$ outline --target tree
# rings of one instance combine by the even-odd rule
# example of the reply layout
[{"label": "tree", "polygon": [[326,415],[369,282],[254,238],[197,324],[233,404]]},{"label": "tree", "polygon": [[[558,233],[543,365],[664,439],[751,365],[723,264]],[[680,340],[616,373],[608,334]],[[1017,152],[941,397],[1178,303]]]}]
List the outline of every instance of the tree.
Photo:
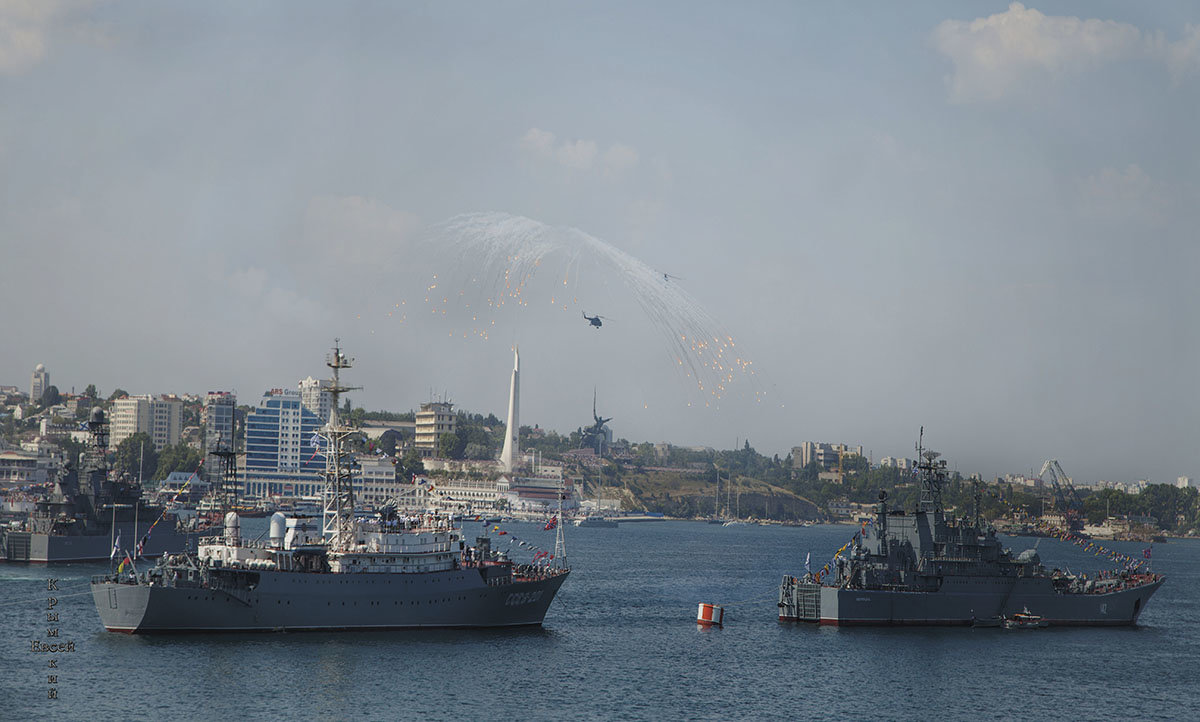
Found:
[{"label": "tree", "polygon": [[53,385],[49,385],[44,391],[41,397],[40,402],[43,409],[61,403],[61,395],[57,387]]},{"label": "tree", "polygon": [[138,479],[139,469],[143,470],[145,474],[153,475],[158,463],[158,454],[149,435],[143,432],[139,432],[132,435],[118,444],[114,453],[113,468],[119,475],[129,474],[131,478]]},{"label": "tree", "polygon": [[414,448],[407,451],[397,465],[396,470],[397,479],[400,481],[410,481],[416,475],[423,475],[426,471],[420,453]]},{"label": "tree", "polygon": [[128,392],[121,388],[117,388],[108,396],[107,400],[111,402],[116,399],[129,396]]},{"label": "tree", "polygon": [[77,441],[68,436],[57,438],[55,442],[63,451],[66,460],[73,465],[77,465],[81,454],[86,448],[85,444]]},{"label": "tree", "polygon": [[88,384],[81,395],[85,397],[94,401],[99,398],[99,392],[94,384]]},{"label": "tree", "polygon": [[454,459],[461,459],[466,445],[465,440],[461,438],[458,434],[452,432],[443,434],[438,439],[438,454],[441,458]]},{"label": "tree", "polygon": [[176,471],[193,472],[199,467],[201,460],[200,452],[182,442],[177,445],[164,448],[159,454],[155,472],[152,478],[156,480],[164,480],[171,473]]}]

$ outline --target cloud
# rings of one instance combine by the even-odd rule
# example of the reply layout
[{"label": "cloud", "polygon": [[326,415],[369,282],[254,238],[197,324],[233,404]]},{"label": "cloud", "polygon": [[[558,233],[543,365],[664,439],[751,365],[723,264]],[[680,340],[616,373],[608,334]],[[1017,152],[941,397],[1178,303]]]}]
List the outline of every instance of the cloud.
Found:
[{"label": "cloud", "polygon": [[63,18],[75,10],[90,3],[81,1],[31,0],[0,0],[0,73],[14,75],[24,71],[40,62],[46,55],[49,35],[57,28]]},{"label": "cloud", "polygon": [[615,143],[605,152],[603,162],[605,175],[611,176],[619,174],[636,166],[639,161],[639,154],[634,148],[620,143]]},{"label": "cloud", "polygon": [[554,156],[554,149],[555,135],[551,132],[532,127],[521,140],[521,147],[537,156],[544,158],[549,158]]},{"label": "cloud", "polygon": [[1154,180],[1135,164],[1130,164],[1123,171],[1108,167],[1090,175],[1081,181],[1079,188],[1082,213],[1100,221],[1131,220],[1139,222],[1157,223],[1164,219],[1167,205],[1166,189],[1163,183]]},{"label": "cloud", "polygon": [[566,167],[586,170],[591,168],[598,151],[595,141],[579,140],[572,142],[563,142],[556,151],[555,156],[559,163]]},{"label": "cloud", "polygon": [[1117,21],[1048,15],[1013,2],[1005,12],[969,21],[945,20],[934,29],[931,40],[935,49],[951,60],[955,70],[947,79],[951,101],[962,103],[996,101],[1038,79],[1057,80],[1071,77],[1117,61],[1139,58],[1162,62],[1176,77],[1200,67],[1200,28],[1187,27],[1184,37],[1176,43],[1167,43],[1161,34],[1143,31],[1134,25]]},{"label": "cloud", "polygon": [[606,177],[612,177],[636,166],[640,156],[635,148],[619,142],[612,143],[601,157],[599,150],[599,144],[592,140],[564,140],[560,142],[555,134],[535,127],[528,130],[520,141],[520,148],[539,160],[553,162],[571,170],[582,171],[589,171],[598,165]]},{"label": "cloud", "polygon": [[1184,36],[1178,41],[1165,47],[1165,57],[1167,65],[1174,79],[1178,80],[1185,74],[1200,71],[1200,26],[1189,25],[1186,26]]}]

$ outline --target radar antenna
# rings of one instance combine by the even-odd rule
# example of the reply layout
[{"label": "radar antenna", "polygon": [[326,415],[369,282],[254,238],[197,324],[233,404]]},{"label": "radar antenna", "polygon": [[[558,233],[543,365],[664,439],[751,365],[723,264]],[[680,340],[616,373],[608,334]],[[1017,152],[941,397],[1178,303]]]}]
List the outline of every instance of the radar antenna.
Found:
[{"label": "radar antenna", "polygon": [[917,464],[920,483],[920,494],[918,510],[922,512],[934,512],[940,515],[943,511],[942,498],[942,488],[946,475],[946,460],[940,459],[941,453],[923,448],[923,427],[922,425],[916,449],[918,457]]}]

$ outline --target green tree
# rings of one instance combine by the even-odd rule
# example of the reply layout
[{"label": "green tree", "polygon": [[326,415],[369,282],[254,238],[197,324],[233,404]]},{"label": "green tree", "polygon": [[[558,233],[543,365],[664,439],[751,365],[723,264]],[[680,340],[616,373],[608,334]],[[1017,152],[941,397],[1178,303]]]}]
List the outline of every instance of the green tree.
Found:
[{"label": "green tree", "polygon": [[107,401],[112,402],[113,400],[128,396],[128,392],[121,388],[117,388],[107,397]]},{"label": "green tree", "polygon": [[465,448],[466,442],[456,433],[444,433],[438,439],[438,454],[441,458],[452,459],[461,459]]},{"label": "green tree", "polygon": [[88,384],[81,395],[87,398],[93,400],[93,402],[99,398],[99,392],[94,384]]},{"label": "green tree", "polygon": [[73,465],[78,465],[80,454],[86,449],[86,444],[79,442],[68,436],[57,438],[56,443],[63,451],[65,459]]},{"label": "green tree", "polygon": [[155,472],[152,478],[156,480],[164,480],[171,473],[177,471],[193,472],[199,467],[201,460],[200,452],[184,443],[178,445],[166,447],[159,453]]},{"label": "green tree", "polygon": [[44,391],[40,399],[40,404],[42,409],[61,403],[61,395],[57,387],[53,385],[49,385]]},{"label": "green tree", "polygon": [[423,475],[426,471],[420,454],[414,447],[406,452],[398,464],[396,470],[397,479],[402,482],[411,481],[414,475]]},{"label": "green tree", "polygon": [[114,452],[113,469],[119,475],[129,474],[130,478],[137,479],[139,475],[139,469],[143,470],[145,475],[152,475],[157,468],[158,460],[158,454],[149,435],[143,432],[139,432],[132,435],[119,443]]}]

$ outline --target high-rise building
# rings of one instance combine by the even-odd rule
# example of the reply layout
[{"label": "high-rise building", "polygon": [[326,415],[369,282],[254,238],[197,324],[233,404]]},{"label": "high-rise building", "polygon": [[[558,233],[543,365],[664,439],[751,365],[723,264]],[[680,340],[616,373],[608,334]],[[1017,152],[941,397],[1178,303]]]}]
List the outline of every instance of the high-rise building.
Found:
[{"label": "high-rise building", "polygon": [[[210,391],[204,397],[202,409],[202,423],[204,427],[204,452],[207,454],[222,448],[230,450],[236,449],[234,434],[234,423],[236,407],[236,397],[233,393],[224,391]],[[219,457],[206,455],[205,464],[210,479],[219,478],[221,466]]]},{"label": "high-rise building", "polygon": [[30,403],[38,403],[46,390],[50,385],[49,373],[45,369],[44,365],[40,363],[36,365],[31,378],[30,397]]},{"label": "high-rise building", "polygon": [[150,435],[156,451],[179,443],[182,419],[182,401],[171,395],[164,395],[157,397],[142,395],[114,400],[110,414],[110,446],[114,447],[135,433],[145,433]]},{"label": "high-rise building", "polygon": [[315,379],[310,376],[300,381],[298,386],[300,391],[302,405],[314,414],[324,423],[328,422],[330,415],[332,396],[328,390],[332,383],[329,379]]},{"label": "high-rise building", "polygon": [[454,433],[456,428],[456,418],[453,412],[453,404],[449,402],[431,402],[422,404],[416,415],[415,438],[414,446],[418,449],[423,456],[436,456],[438,440],[443,434]]},{"label": "high-rise building", "polygon": [[300,392],[278,388],[265,392],[257,407],[248,413],[245,422],[245,447],[244,468],[246,493],[261,496],[280,494],[299,496],[320,493],[323,486],[322,474],[326,458],[320,453],[321,443],[315,439],[316,431],[325,423],[302,403]]}]

